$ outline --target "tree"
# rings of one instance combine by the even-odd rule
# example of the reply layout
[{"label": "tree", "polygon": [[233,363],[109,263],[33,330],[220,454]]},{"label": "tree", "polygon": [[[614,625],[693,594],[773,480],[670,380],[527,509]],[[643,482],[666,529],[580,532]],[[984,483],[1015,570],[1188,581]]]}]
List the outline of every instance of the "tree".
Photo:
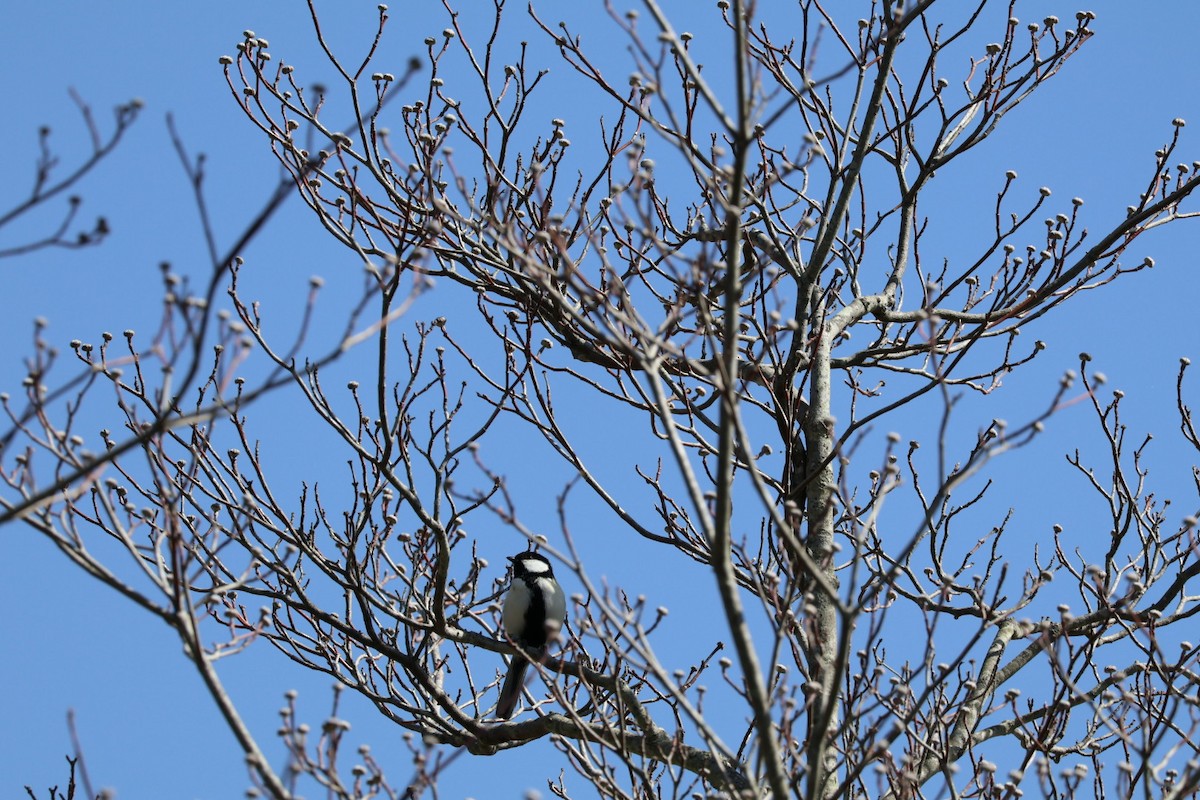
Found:
[{"label": "tree", "polygon": [[[172,627],[243,749],[258,790],[290,798],[308,781],[337,797],[418,796],[434,785],[451,752],[480,756],[549,739],[561,757],[546,777],[561,796],[663,796],[862,797],[1075,795],[1092,773],[1096,795],[1187,796],[1200,784],[1187,744],[1195,726],[1197,648],[1177,633],[1195,611],[1194,516],[1177,517],[1145,483],[1144,444],[1130,446],[1118,395],[1103,400],[1087,357],[1019,424],[971,413],[1045,348],[1019,335],[1068,302],[1153,263],[1121,260],[1139,235],[1192,214],[1180,206],[1200,182],[1195,166],[1174,165],[1184,123],[1176,119],[1125,216],[1085,230],[1082,199],[1061,203],[999,171],[980,211],[991,223],[969,255],[931,256],[940,232],[925,211],[933,181],[985,146],[1006,116],[1057,73],[1092,37],[1092,13],[1022,25],[1012,9],[989,45],[976,32],[994,9],[949,10],[944,3],[871,6],[856,24],[808,0],[786,11],[720,0],[716,25],[692,36],[648,0],[645,15],[615,13],[636,70],[628,78],[571,25],[495,7],[494,26],[480,30],[448,5],[449,27],[397,75],[375,64],[390,12],[380,5],[379,32],[362,62],[348,62],[320,39],[341,85],[311,86],[252,31],[223,63],[231,91],[321,225],[363,264],[362,287],[337,335],[313,342],[321,281],[315,281],[297,336],[279,340],[266,313],[242,288],[241,244],[220,255],[200,293],[168,274],[166,318],[155,341],[70,345],[85,371],[58,392],[47,388],[51,344],[42,342],[6,439],[4,520],[34,527],[76,564]],[[415,770],[405,790],[367,751],[350,770],[337,764],[347,725],[334,714],[314,740],[291,699],[280,734],[290,767],[278,772],[220,680],[217,662],[250,647],[270,646],[302,668],[327,674],[410,734]],[[1069,459],[1096,492],[1111,529],[1082,543],[1056,525],[1047,547],[1021,545],[981,479],[996,457],[1035,441],[1059,409],[1089,403],[1108,451],[1102,468],[1077,451]],[[578,587],[562,649],[540,662],[523,711],[507,724],[492,721],[500,656],[515,652],[496,627],[499,570],[480,554],[479,526],[506,526],[512,551],[538,545]],[[668,609],[594,576],[585,553],[607,545],[655,553],[663,568],[708,576],[721,633],[688,644],[686,670],[662,635]],[[285,397],[303,400],[305,426],[351,474],[344,486],[278,491],[256,425]],[[608,107],[585,120],[540,119],[546,48]],[[537,498],[520,496],[512,441],[547,444],[569,473]],[[116,393],[99,453],[86,452],[74,419]],[[924,445],[877,429],[911,413],[936,420]],[[1179,369],[1178,410],[1183,440],[1200,450],[1183,390],[1186,360]],[[530,505],[553,502],[560,523],[553,532],[529,526]],[[542,41],[507,45],[507,25],[531,25]],[[601,507],[611,544],[580,522]]]}]

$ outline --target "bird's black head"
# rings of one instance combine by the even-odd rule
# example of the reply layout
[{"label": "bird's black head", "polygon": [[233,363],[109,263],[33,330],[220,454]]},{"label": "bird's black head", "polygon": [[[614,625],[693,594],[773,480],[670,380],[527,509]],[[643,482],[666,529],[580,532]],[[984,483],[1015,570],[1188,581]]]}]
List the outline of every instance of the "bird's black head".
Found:
[{"label": "bird's black head", "polygon": [[534,551],[527,551],[508,558],[512,563],[513,577],[518,579],[544,577],[553,577],[553,569],[548,559],[543,555]]}]

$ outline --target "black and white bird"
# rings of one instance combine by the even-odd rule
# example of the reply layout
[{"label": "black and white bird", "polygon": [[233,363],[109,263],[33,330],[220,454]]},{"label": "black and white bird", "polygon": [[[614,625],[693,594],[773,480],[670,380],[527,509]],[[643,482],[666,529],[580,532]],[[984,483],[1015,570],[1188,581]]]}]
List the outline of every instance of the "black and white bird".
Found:
[{"label": "black and white bird", "polygon": [[[540,656],[549,640],[555,637],[565,622],[566,604],[564,592],[554,577],[552,567],[548,559],[540,553],[528,551],[512,557],[512,577],[502,610],[502,622],[506,635],[525,652],[535,657]],[[530,661],[519,653],[513,655],[500,694],[495,715],[502,720],[510,718],[516,706],[524,684],[524,676]]]}]

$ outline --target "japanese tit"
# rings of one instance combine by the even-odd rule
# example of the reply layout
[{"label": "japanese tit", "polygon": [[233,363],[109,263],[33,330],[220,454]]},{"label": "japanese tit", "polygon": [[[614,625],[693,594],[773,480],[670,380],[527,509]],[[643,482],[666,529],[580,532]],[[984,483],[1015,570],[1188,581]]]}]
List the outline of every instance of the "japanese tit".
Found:
[{"label": "japanese tit", "polygon": [[[540,656],[549,640],[561,629],[566,617],[566,602],[564,592],[554,577],[552,566],[546,557],[537,552],[527,551],[512,557],[512,577],[502,610],[502,625],[507,636],[524,651],[535,657]],[[519,653],[513,655],[500,694],[495,715],[502,720],[510,718],[520,697],[529,661]]]}]

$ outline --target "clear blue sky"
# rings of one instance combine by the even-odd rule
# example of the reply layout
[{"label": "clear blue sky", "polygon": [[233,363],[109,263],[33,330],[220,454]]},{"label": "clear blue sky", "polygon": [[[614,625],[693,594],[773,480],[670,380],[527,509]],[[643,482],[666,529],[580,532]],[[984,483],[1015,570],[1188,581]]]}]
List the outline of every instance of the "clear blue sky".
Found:
[{"label": "clear blue sky", "polygon": [[[49,124],[65,162],[82,151],[82,131],[66,90],[77,89],[106,128],[111,107],[139,96],[146,109],[123,147],[82,184],[83,219],[103,213],[114,231],[101,249],[46,253],[0,263],[0,390],[18,392],[35,315],[50,320],[49,336],[63,347],[71,339],[95,340],[101,330],[150,329],[158,318],[158,262],[171,261],[179,271],[203,279],[206,260],[190,194],[167,137],[164,116],[171,112],[190,149],[208,153],[208,187],[218,232],[226,244],[275,183],[279,172],[264,142],[238,111],[216,62],[250,29],[270,39],[272,52],[332,85],[332,74],[315,47],[307,15],[300,2],[62,2],[9,4],[0,31],[0,69],[6,80],[0,143],[7,160],[0,209],[20,200],[31,177],[38,126]],[[170,632],[84,577],[24,527],[0,530],[0,600],[9,611],[0,618],[0,687],[0,797],[16,797],[27,782],[39,792],[65,778],[66,711],[75,708],[88,765],[97,786],[112,786],[122,798],[224,798],[240,796],[246,784],[242,759]],[[947,216],[976,199],[971,193],[1008,167],[1018,170],[1026,186],[1048,185],[1058,198],[1083,197],[1097,230],[1137,193],[1153,150],[1169,138],[1172,117],[1190,120],[1181,159],[1200,159],[1200,56],[1194,46],[1194,5],[1180,0],[1139,4],[1107,0],[1090,5],[1098,34],[1051,84],[1003,123],[1008,131],[979,155],[965,159],[938,187]],[[1038,406],[1080,350],[1089,350],[1114,387],[1125,388],[1135,427],[1152,429],[1165,440],[1156,456],[1176,488],[1182,479],[1169,440],[1174,375],[1180,355],[1200,356],[1190,299],[1198,288],[1195,255],[1200,226],[1186,223],[1139,241],[1128,260],[1154,255],[1157,268],[1080,299],[1036,331],[1052,348],[1040,365],[1014,380],[997,406],[1012,413]],[[308,276],[356,272],[358,260],[328,240],[299,202],[292,202],[247,254],[267,307],[287,319],[306,294]],[[253,655],[226,661],[223,672],[257,730],[268,740],[285,690],[300,687],[302,709],[317,723],[328,705],[327,683],[304,678],[273,657]],[[400,73],[408,56],[421,53],[421,39],[446,27],[440,3],[396,1],[377,69]],[[496,776],[522,762],[515,754],[489,759],[464,759],[448,772],[444,797],[498,797]],[[360,53],[373,31],[375,2],[323,2],[323,19],[335,44]],[[408,775],[394,742],[400,732],[361,709],[344,712],[356,724],[352,737],[396,758],[393,776]],[[1086,416],[1062,416],[1036,458],[1058,459]],[[566,94],[549,99],[569,126],[593,124],[597,111]],[[1032,0],[1016,5],[1021,20],[1074,16],[1076,6]],[[608,570],[634,591],[660,579],[643,566],[615,561]],[[595,42],[620,44],[613,27],[589,23],[584,34]],[[1007,3],[995,3],[980,31],[1001,30]],[[285,419],[257,430],[261,437],[295,437]],[[554,476],[539,513],[550,521],[562,466]],[[1054,486],[1021,485],[1020,490],[1053,504]],[[705,30],[694,4],[676,2],[690,17],[681,27]],[[528,785],[539,787],[555,768],[530,772]],[[310,476],[283,463],[283,482]],[[419,317],[436,316],[437,296],[430,296]],[[527,27],[520,4],[513,4],[512,23]]]}]

